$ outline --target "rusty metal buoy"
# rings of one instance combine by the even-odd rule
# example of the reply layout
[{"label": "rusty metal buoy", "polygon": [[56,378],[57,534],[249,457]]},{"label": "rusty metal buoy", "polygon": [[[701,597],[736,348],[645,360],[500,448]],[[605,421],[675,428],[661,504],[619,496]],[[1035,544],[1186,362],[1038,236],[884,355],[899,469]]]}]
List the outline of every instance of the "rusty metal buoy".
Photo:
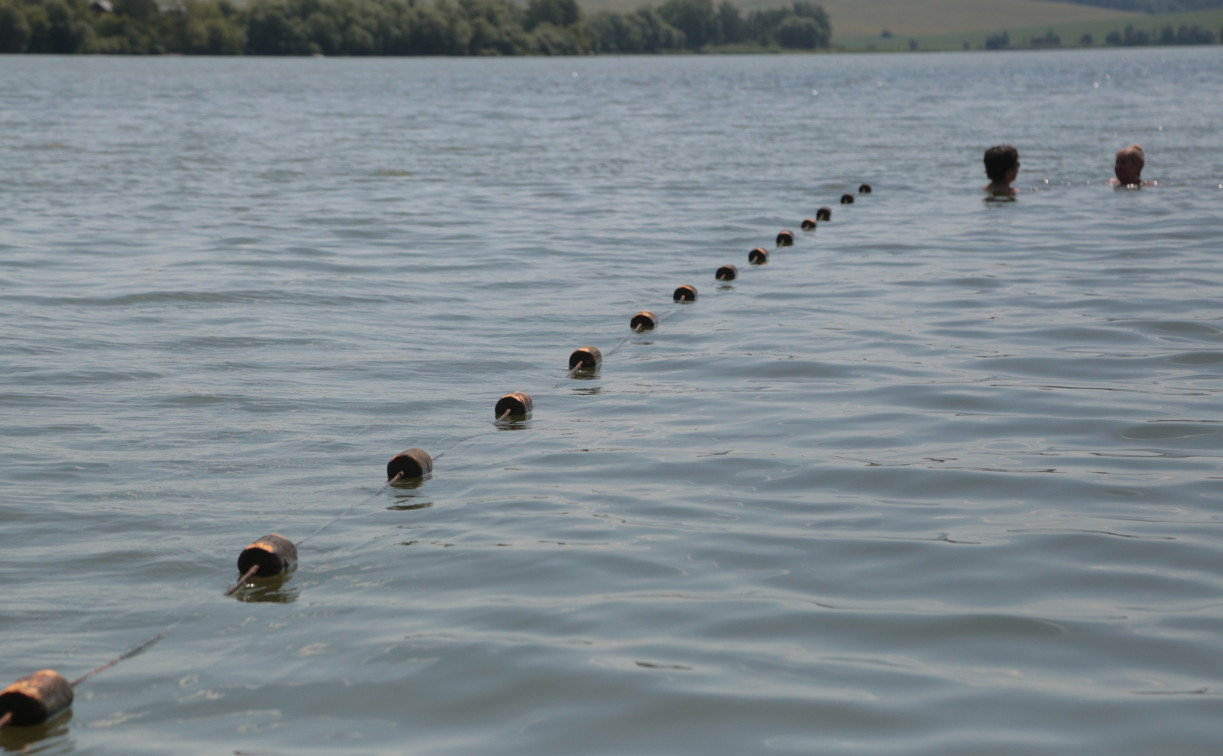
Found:
[{"label": "rusty metal buoy", "polygon": [[633,316],[630,322],[630,327],[634,330],[652,330],[656,328],[658,324],[658,317],[651,312],[647,311],[641,311]]},{"label": "rusty metal buoy", "polygon": [[697,298],[697,289],[691,285],[681,285],[673,292],[673,300],[676,302],[694,302]]},{"label": "rusty metal buoy", "polygon": [[794,233],[789,230],[783,230],[776,236],[776,245],[779,247],[792,246],[794,242]]},{"label": "rusty metal buoy", "polygon": [[429,454],[420,448],[411,448],[394,456],[387,464],[387,476],[388,480],[398,477],[400,480],[424,477],[433,470],[433,461]]},{"label": "rusty metal buoy", "polygon": [[507,417],[515,417],[524,418],[530,415],[533,408],[533,402],[530,396],[523,392],[515,391],[502,396],[495,405],[495,418],[500,419]]},{"label": "rusty metal buoy", "polygon": [[736,267],[732,265],[723,265],[717,269],[715,276],[716,280],[723,281],[734,281],[738,276],[738,271]]},{"label": "rusty metal buoy", "polygon": [[599,367],[602,361],[602,356],[600,351],[596,348],[592,346],[583,346],[574,351],[569,358],[569,367],[571,370],[576,369],[593,369]]},{"label": "rusty metal buoy", "polygon": [[239,572],[245,574],[254,567],[258,566],[256,573],[259,577],[271,577],[292,569],[297,561],[297,549],[290,540],[278,534],[273,533],[263,536],[246,547],[239,556],[237,564]]},{"label": "rusty metal buoy", "polygon": [[854,195],[846,193],[841,196],[840,201],[842,205],[854,203]]},{"label": "rusty metal buoy", "polygon": [[43,669],[10,684],[0,692],[0,721],[7,719],[6,725],[17,726],[31,726],[45,723],[70,707],[75,696],[71,684],[54,670]]},{"label": "rusty metal buoy", "polygon": [[765,249],[758,247],[749,252],[748,259],[750,264],[757,265],[762,265],[767,263],[768,259],[768,253]]},{"label": "rusty metal buoy", "polygon": [[817,226],[816,220],[811,218],[806,218],[801,223],[801,229],[805,231],[809,231],[816,230]]},{"label": "rusty metal buoy", "polygon": [[832,209],[826,205],[818,209],[816,213],[816,221],[831,221]]},{"label": "rusty metal buoy", "polygon": [[858,190],[860,194],[868,194],[872,193],[872,188],[870,184],[862,183]]}]

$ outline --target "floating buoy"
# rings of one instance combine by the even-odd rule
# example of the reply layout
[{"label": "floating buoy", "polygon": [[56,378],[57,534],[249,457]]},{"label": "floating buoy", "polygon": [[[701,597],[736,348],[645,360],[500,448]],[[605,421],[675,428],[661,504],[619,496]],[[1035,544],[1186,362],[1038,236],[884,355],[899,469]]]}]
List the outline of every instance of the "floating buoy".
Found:
[{"label": "floating buoy", "polygon": [[13,726],[31,726],[45,723],[70,707],[75,696],[71,684],[54,670],[44,669],[15,681],[0,692],[0,722]]},{"label": "floating buoy", "polygon": [[841,196],[840,203],[844,205],[847,204],[854,204],[854,195],[847,193]]},{"label": "floating buoy", "polygon": [[598,367],[602,361],[602,356],[600,351],[596,348],[592,346],[583,346],[573,352],[569,358],[569,367],[571,370],[576,369],[593,369]]},{"label": "floating buoy", "polygon": [[748,259],[750,264],[757,265],[767,264],[768,258],[768,253],[764,248],[757,247],[749,252]]},{"label": "floating buoy", "polygon": [[271,577],[290,570],[297,563],[297,549],[290,540],[278,534],[273,533],[264,536],[247,546],[239,556],[237,564],[239,572],[245,575],[254,567],[259,567],[255,573],[260,577]]},{"label": "floating buoy", "polygon": [[433,468],[433,461],[429,454],[420,448],[411,448],[394,456],[387,464],[387,476],[389,480],[397,477],[401,480],[423,477],[431,472]]},{"label": "floating buoy", "polygon": [[801,223],[801,229],[805,231],[811,231],[817,229],[817,224],[816,220],[811,218],[806,218]]},{"label": "floating buoy", "polygon": [[530,396],[523,392],[515,391],[502,396],[495,405],[495,415],[498,420],[504,417],[517,417],[524,418],[530,415],[533,407],[533,402]]},{"label": "floating buoy", "polygon": [[792,246],[794,242],[794,233],[789,230],[783,230],[776,236],[776,245],[779,247],[788,246]]},{"label": "floating buoy", "polygon": [[694,302],[697,298],[697,291],[695,287],[691,285],[682,285],[673,292],[673,300],[676,302]]},{"label": "floating buoy", "polygon": [[870,184],[863,183],[865,184],[861,184],[858,190],[860,194],[869,194],[872,192],[872,188]]},{"label": "floating buoy", "polygon": [[830,221],[831,219],[832,211],[830,207],[826,206],[817,209],[816,216],[817,221]]},{"label": "floating buoy", "polygon": [[630,327],[634,330],[652,330],[656,328],[658,324],[658,317],[649,311],[642,311],[633,316],[630,322]]},{"label": "floating buoy", "polygon": [[717,269],[715,276],[716,280],[723,281],[734,281],[738,276],[738,271],[736,267],[732,265],[723,265]]}]

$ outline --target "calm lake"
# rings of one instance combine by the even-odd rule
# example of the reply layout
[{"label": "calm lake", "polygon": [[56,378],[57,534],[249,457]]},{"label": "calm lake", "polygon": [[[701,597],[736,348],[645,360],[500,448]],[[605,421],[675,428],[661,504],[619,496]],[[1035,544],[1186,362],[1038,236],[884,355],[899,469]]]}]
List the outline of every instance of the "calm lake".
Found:
[{"label": "calm lake", "polygon": [[[221,59],[0,57],[0,686],[46,667],[75,679],[173,625],[159,644],[79,685],[72,710],[45,726],[0,729],[0,750],[44,754],[429,754],[592,754],[1217,755],[1223,731],[1223,47],[1021,53],[542,59]],[[300,565],[287,579],[257,581],[226,598],[243,546],[272,531],[298,541]],[[1015,144],[1022,159],[1015,202],[985,202],[982,151],[997,142]],[[382,489],[388,459],[413,446],[436,457],[433,477]],[[1138,141],[1155,187],[1111,189],[1113,152]],[[532,417],[495,424],[494,404],[511,390],[534,397]],[[590,344],[605,354],[597,373],[567,376],[569,352]],[[633,334],[628,321],[642,309],[662,317],[657,330]],[[807,233],[798,224],[826,204],[833,218]],[[695,303],[672,303],[679,284],[699,289]],[[747,265],[754,246],[770,250],[768,265]],[[796,231],[794,247],[774,248],[780,229]],[[738,265],[738,280],[715,281],[720,265]]]}]

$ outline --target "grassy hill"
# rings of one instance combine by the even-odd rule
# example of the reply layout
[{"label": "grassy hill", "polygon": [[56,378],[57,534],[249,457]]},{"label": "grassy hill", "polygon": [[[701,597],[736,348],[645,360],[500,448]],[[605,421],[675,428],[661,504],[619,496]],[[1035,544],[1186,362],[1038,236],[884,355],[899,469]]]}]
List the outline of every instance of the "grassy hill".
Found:
[{"label": "grassy hill", "polygon": [[1136,18],[1138,14],[1070,3],[1044,0],[820,0],[831,17],[835,45],[840,39],[878,35],[886,28],[895,36],[906,38],[925,35],[1108,20],[1122,18]]},{"label": "grassy hill", "polygon": [[[984,49],[987,36],[1004,30],[1008,33],[1012,48],[1029,48],[1029,39],[1045,35],[1050,29],[1061,38],[1061,47],[1080,47],[1083,35],[1091,34],[1093,46],[1103,46],[1108,34],[1113,31],[1122,32],[1128,26],[1148,31],[1155,39],[1166,25],[1176,29],[1183,25],[1200,25],[1212,30],[1217,34],[1223,29],[1223,9],[1180,13],[1152,15],[1130,15],[1120,18],[1098,20],[1011,26],[997,25],[982,30],[903,36],[895,35],[889,39],[882,38],[878,33],[869,36],[834,38],[834,43],[843,49],[849,50],[906,51],[910,49],[910,38],[916,38],[918,50],[945,50]],[[833,15],[832,20],[835,32],[837,19]]]},{"label": "grassy hill", "polygon": [[[831,16],[834,45],[843,44],[842,40],[879,35],[885,28],[905,43],[909,37],[992,30],[1140,18],[1141,14],[1050,0],[816,0]],[[662,0],[578,0],[584,12],[589,13],[598,10],[631,11],[642,5],[658,5]],[[790,5],[789,0],[731,0],[742,10]]]}]

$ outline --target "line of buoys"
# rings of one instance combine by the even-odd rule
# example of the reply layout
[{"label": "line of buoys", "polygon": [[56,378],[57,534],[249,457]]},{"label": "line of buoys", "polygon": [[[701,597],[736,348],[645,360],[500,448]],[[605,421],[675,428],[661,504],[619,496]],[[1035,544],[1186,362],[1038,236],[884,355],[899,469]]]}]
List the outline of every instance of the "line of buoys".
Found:
[{"label": "line of buoys", "polygon": [[[74,688],[82,682],[118,663],[142,652],[165,636],[180,621],[116,658],[71,682],[52,669],[43,669],[15,681],[0,691],[0,727],[28,726],[46,723],[71,707],[74,699]],[[249,580],[287,575],[295,569],[298,559],[298,545],[278,533],[271,533],[254,540],[240,552],[236,565],[242,576],[225,595],[234,593]],[[396,482],[423,479],[432,473],[435,460],[459,444],[484,432],[455,441],[447,450],[432,457],[423,449],[411,448],[397,454],[386,464],[387,482],[368,501]],[[533,410],[533,399],[523,391],[514,391],[501,396],[493,409],[497,423],[510,419],[529,418]],[[580,370],[595,370],[602,364],[603,354],[594,346],[583,346],[571,353],[568,363],[570,378]],[[657,328],[660,318],[650,311],[641,311],[631,318],[630,327],[635,334]],[[697,289],[691,285],[682,285],[673,291],[673,301],[682,304],[694,303],[697,298]],[[801,226],[802,230],[815,230],[818,221],[831,221],[831,207],[824,206],[817,210],[815,219],[804,219]],[[738,269],[733,265],[722,265],[715,272],[718,281],[732,281],[738,279]],[[759,266],[768,262],[768,251],[761,246],[749,251],[749,263]],[[794,245],[794,233],[784,229],[776,237],[777,247]],[[354,504],[305,538],[301,542],[313,537],[352,509]],[[841,196],[841,204],[853,204],[854,196],[847,193]],[[869,194],[872,190],[870,184],[861,184],[858,193]],[[608,353],[618,350],[628,340],[627,336]]]}]

